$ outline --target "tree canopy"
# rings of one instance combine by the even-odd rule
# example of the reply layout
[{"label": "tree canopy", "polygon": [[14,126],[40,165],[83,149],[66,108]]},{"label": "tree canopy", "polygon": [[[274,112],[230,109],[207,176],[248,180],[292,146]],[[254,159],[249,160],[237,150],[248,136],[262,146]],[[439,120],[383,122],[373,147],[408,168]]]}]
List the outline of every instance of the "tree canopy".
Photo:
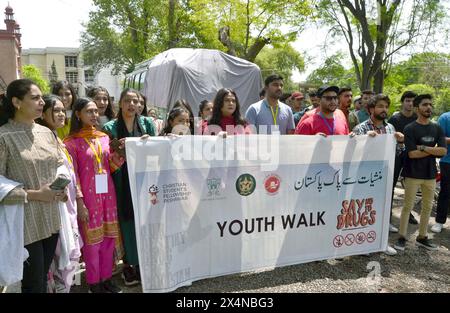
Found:
[{"label": "tree canopy", "polygon": [[384,79],[392,62],[392,58],[400,49],[417,42],[418,38],[429,39],[446,14],[440,0],[415,0],[411,1],[391,0],[378,0],[374,1],[358,0],[353,1],[347,0],[319,0],[318,6],[321,19],[330,25],[334,35],[343,36],[348,46],[348,51],[352,61],[355,74],[359,85],[362,90],[372,88],[377,92],[382,92],[384,83]]}]

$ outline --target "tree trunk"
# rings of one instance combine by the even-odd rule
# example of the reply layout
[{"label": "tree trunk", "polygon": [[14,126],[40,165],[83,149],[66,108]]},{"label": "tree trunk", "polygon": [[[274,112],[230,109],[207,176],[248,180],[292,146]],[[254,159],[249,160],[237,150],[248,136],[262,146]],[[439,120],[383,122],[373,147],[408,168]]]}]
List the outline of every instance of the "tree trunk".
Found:
[{"label": "tree trunk", "polygon": [[168,24],[168,30],[169,34],[168,47],[170,49],[176,47],[176,35],[175,14],[175,10],[176,0],[169,0]]},{"label": "tree trunk", "polygon": [[259,53],[264,47],[266,45],[270,43],[271,42],[269,38],[263,38],[259,37],[261,38],[257,38],[253,44],[249,49],[244,57],[244,59],[245,59],[253,63]]}]

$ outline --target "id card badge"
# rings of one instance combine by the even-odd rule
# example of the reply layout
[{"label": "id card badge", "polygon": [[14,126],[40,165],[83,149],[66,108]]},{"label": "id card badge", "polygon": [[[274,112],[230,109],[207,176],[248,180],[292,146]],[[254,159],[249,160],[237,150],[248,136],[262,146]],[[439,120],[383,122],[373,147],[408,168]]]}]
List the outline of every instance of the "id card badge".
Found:
[{"label": "id card badge", "polygon": [[97,174],[99,175],[95,175],[95,186],[96,194],[103,194],[108,192],[108,184],[107,175],[105,174]]}]

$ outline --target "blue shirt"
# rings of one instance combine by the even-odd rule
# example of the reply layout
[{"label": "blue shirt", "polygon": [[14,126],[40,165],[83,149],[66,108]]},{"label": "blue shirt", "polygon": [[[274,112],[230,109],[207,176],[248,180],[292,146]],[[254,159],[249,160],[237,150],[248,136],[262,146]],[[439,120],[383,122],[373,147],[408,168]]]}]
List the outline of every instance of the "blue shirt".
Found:
[{"label": "blue shirt", "polygon": [[[271,134],[271,125],[274,125],[274,117],[276,114],[276,124],[281,134],[286,134],[290,130],[295,130],[294,117],[291,108],[287,105],[278,101],[278,115],[276,109],[272,111],[269,105],[265,99],[251,105],[248,109],[245,115],[247,122],[255,126],[259,134]],[[263,128],[259,128],[265,124],[267,130],[265,132]]]},{"label": "blue shirt", "polygon": [[[438,120],[438,123],[444,132],[445,137],[450,137],[450,112],[446,112],[441,115]],[[440,162],[450,163],[450,149],[447,149],[447,154],[443,157],[440,160]]]}]

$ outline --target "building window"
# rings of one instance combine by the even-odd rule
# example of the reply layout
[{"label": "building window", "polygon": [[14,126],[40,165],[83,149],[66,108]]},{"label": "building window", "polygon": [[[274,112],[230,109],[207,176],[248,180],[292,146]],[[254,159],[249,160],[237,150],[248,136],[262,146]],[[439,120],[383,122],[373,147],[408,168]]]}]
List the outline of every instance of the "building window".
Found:
[{"label": "building window", "polygon": [[66,79],[69,83],[73,84],[77,84],[78,80],[78,73],[76,72],[66,72]]},{"label": "building window", "polygon": [[85,82],[88,83],[94,83],[94,74],[93,70],[85,70],[84,72],[85,78]]},{"label": "building window", "polygon": [[65,56],[65,67],[75,67],[76,69],[77,65],[77,56]]}]

